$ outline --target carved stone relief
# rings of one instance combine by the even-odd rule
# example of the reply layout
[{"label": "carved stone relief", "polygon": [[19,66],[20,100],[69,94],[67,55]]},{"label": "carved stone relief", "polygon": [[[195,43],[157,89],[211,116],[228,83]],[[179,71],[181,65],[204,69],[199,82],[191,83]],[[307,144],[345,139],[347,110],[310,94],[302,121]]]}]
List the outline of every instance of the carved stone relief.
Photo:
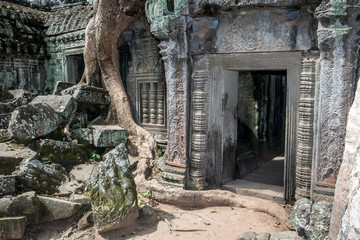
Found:
[{"label": "carved stone relief", "polygon": [[310,198],[311,177],[313,154],[314,120],[314,102],[315,88],[316,66],[316,58],[312,57],[303,57],[302,64],[302,69],[300,79],[300,91],[299,114],[299,119],[297,143],[296,168],[296,199],[303,198]]}]

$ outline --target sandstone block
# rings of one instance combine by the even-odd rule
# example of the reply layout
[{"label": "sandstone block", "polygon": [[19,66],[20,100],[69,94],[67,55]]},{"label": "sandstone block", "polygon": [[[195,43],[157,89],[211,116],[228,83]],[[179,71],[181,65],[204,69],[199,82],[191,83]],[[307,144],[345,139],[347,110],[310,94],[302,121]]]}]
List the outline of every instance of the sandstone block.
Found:
[{"label": "sandstone block", "polygon": [[130,165],[127,156],[127,152],[124,144],[121,144],[103,156],[104,161],[100,163],[94,175],[91,180],[91,201],[94,220],[96,227],[99,232],[103,232],[128,226],[133,224],[138,216],[137,197],[136,186],[131,173],[129,169]]},{"label": "sandstone block", "polygon": [[10,134],[10,137],[16,140],[20,143],[28,143],[39,137],[44,136],[52,132],[57,129],[62,122],[62,120],[50,106],[46,104],[37,103],[18,107],[12,114],[10,121],[8,130]]},{"label": "sandstone block", "polygon": [[301,237],[297,235],[298,234],[294,231],[287,231],[283,232],[278,232],[271,234],[270,240],[302,240],[305,239]]},{"label": "sandstone block", "polygon": [[94,87],[83,85],[76,85],[74,86],[66,89],[61,92],[61,95],[71,95],[79,102],[91,104],[97,104],[106,105],[110,103],[110,98],[108,93],[105,89]]},{"label": "sandstone block", "polygon": [[28,158],[35,157],[37,153],[30,149],[31,148],[23,147],[17,145],[5,143],[0,143],[0,174],[10,175],[20,163],[23,159]]},{"label": "sandstone block", "polygon": [[93,133],[92,129],[88,128],[79,128],[71,131],[71,136],[72,138],[77,140],[79,143],[89,145],[93,144]]},{"label": "sandstone block", "polygon": [[67,178],[65,169],[61,165],[57,164],[45,164],[38,160],[29,158],[22,161],[20,165],[20,170],[15,173],[18,179],[25,187],[43,192],[57,192],[58,188]]},{"label": "sandstone block", "polygon": [[127,134],[126,130],[118,126],[106,125],[100,126],[102,125],[91,126],[93,133],[93,145],[97,147],[114,147],[120,144],[120,143],[124,143],[125,144],[127,140]]},{"label": "sandstone block", "polygon": [[38,96],[34,99],[32,100],[31,104],[40,103],[45,103],[52,107],[55,112],[59,114],[60,118],[61,116],[64,121],[67,121],[73,118],[77,108],[77,103],[74,98],[70,95],[56,96],[58,95],[49,95],[45,96]]},{"label": "sandstone block", "polygon": [[95,171],[96,170],[96,166],[91,164],[81,164],[74,166],[73,169],[72,169],[69,174],[71,178],[76,180],[80,182],[85,182],[89,180]]},{"label": "sandstone block", "polygon": [[53,93],[53,95],[61,95],[61,92],[66,89],[74,86],[74,84],[72,83],[59,81],[57,82],[56,82]]},{"label": "sandstone block", "polygon": [[40,196],[38,197],[41,203],[43,210],[43,216],[40,220],[40,222],[46,222],[58,220],[67,218],[71,217],[74,214],[81,208],[81,204],[63,200],[61,199],[46,197]]},{"label": "sandstone block", "polygon": [[34,142],[31,146],[32,149],[38,153],[38,159],[44,162],[52,162],[60,164],[64,166],[79,164],[85,162],[89,159],[89,153],[88,149],[85,145],[69,142],[57,141],[49,139],[42,139]]},{"label": "sandstone block", "polygon": [[91,205],[91,201],[90,197],[83,195],[73,193],[72,195],[71,193],[69,200],[72,202],[81,204],[85,206],[89,206]]},{"label": "sandstone block", "polygon": [[22,216],[23,217],[14,217],[4,218],[0,218],[0,239],[22,239],[26,228],[26,217]]},{"label": "sandstone block", "polygon": [[5,114],[0,114],[0,129],[6,129],[8,128],[11,116],[11,114],[9,113],[3,113]]},{"label": "sandstone block", "polygon": [[8,194],[11,194],[15,192],[15,186],[16,180],[15,176],[0,176],[0,196]]},{"label": "sandstone block", "polygon": [[306,238],[307,234],[307,228],[309,224],[310,220],[310,215],[312,206],[312,202],[309,199],[303,198],[298,200],[297,201],[289,217],[292,224],[296,230],[299,236]]}]

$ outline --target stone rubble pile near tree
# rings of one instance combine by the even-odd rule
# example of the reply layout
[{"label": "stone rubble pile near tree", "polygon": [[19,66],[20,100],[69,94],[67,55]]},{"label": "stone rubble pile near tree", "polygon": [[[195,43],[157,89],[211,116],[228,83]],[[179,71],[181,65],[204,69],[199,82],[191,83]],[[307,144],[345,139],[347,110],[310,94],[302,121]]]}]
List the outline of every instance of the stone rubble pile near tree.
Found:
[{"label": "stone rubble pile near tree", "polygon": [[320,201],[313,203],[309,200],[304,198],[298,200],[295,205],[293,210],[290,215],[290,219],[299,236],[303,237],[305,239],[309,239],[316,240],[325,239],[329,233],[331,212],[332,208],[332,204],[325,201]]},{"label": "stone rubble pile near tree", "polygon": [[104,161],[100,163],[91,181],[91,199],[94,221],[98,231],[103,232],[128,226],[134,223],[138,216],[137,197],[136,186],[132,175],[130,171],[130,164],[128,160],[127,150],[124,144],[121,144],[114,149],[103,156]]}]

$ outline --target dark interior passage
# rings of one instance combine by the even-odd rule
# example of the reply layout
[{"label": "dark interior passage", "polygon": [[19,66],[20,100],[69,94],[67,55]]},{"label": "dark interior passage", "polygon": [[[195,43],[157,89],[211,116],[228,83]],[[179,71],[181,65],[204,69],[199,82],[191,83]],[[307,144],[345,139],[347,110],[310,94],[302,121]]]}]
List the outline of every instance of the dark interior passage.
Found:
[{"label": "dark interior passage", "polygon": [[82,76],[85,68],[83,54],[78,54],[76,55],[71,55],[67,56],[67,68],[68,78],[68,82],[76,84],[80,82]]},{"label": "dark interior passage", "polygon": [[[235,170],[235,178],[245,178],[247,175],[253,181],[265,181],[264,183],[277,185],[282,184],[283,174],[283,157],[277,158],[273,161],[270,161],[278,156],[284,156],[286,103],[286,71],[258,71],[254,72],[239,72],[238,93],[237,124],[236,172]],[[249,176],[248,175],[256,169],[258,173],[262,169],[260,173]],[[267,175],[274,176],[272,180],[266,178]],[[265,169],[269,174],[264,173]]]}]

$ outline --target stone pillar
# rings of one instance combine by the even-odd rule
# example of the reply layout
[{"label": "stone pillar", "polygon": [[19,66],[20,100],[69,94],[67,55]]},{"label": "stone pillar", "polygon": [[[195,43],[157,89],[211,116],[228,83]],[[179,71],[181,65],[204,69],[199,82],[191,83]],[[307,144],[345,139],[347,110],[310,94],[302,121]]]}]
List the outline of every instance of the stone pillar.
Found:
[{"label": "stone pillar", "polygon": [[299,112],[299,120],[297,142],[296,169],[296,190],[295,195],[296,199],[303,198],[310,198],[311,176],[313,155],[314,117],[314,104],[315,88],[316,66],[316,61],[317,57],[311,56],[304,56],[302,60],[302,67],[300,79],[300,89]]},{"label": "stone pillar", "polygon": [[356,63],[358,51],[358,38],[359,25],[356,19],[358,15],[359,7],[351,6],[350,1],[325,1],[317,8],[317,16],[319,21],[318,30],[318,42],[320,53],[320,69],[319,82],[318,103],[316,111],[318,115],[316,130],[316,134],[315,151],[316,149],[315,162],[313,167],[312,194],[312,198],[317,200],[323,198],[327,199],[331,201],[334,193],[334,189],[340,166],[344,149],[344,145],[347,116],[354,93],[355,76],[356,74],[354,63]]}]

